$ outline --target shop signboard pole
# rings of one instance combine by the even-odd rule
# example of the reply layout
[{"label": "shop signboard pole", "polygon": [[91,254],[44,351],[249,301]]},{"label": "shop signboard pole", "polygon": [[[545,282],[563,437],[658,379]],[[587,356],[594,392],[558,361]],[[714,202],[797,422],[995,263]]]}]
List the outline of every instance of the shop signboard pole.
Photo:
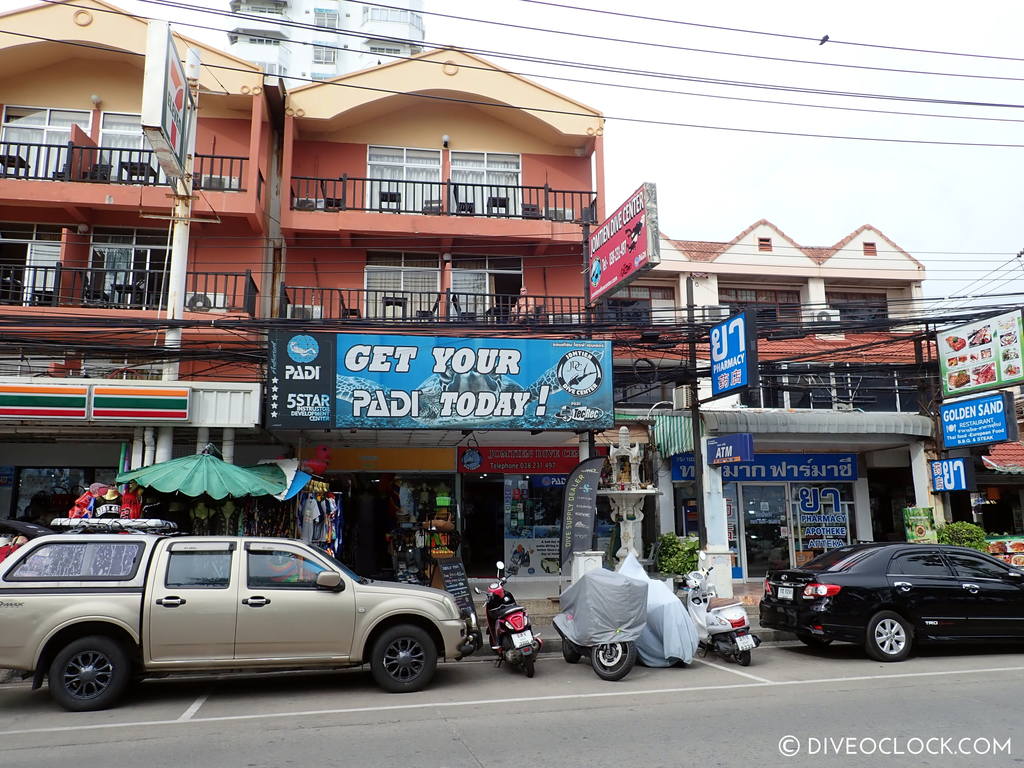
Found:
[{"label": "shop signboard pole", "polygon": [[561,534],[561,567],[562,577],[567,578],[571,571],[573,552],[591,550],[596,514],[597,493],[602,470],[605,461],[605,457],[593,457],[580,462],[568,476],[564,489]]}]

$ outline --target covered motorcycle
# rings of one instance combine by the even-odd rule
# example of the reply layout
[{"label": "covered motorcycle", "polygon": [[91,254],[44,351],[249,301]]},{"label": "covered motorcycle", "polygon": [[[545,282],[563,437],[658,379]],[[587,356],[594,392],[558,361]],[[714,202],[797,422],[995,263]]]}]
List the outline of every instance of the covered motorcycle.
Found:
[{"label": "covered motorcycle", "polygon": [[603,679],[613,681],[623,679],[635,664],[637,653],[636,642],[646,626],[648,589],[646,582],[618,573],[603,569],[595,569],[587,572],[561,594],[560,603],[563,611],[554,617],[553,624],[562,639],[563,656],[568,663],[576,663],[585,655],[590,657],[595,673]]},{"label": "covered motorcycle", "polygon": [[634,555],[630,554],[619,568],[619,572],[645,582],[648,586],[647,603],[647,623],[637,642],[638,655],[643,664],[650,667],[667,667],[679,662],[690,663],[699,645],[697,628],[682,602],[665,582],[650,578]]}]

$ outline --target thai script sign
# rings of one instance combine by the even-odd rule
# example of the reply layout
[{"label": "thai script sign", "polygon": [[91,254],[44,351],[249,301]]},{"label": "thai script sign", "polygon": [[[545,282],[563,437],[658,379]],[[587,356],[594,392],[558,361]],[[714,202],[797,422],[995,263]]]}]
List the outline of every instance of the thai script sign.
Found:
[{"label": "thai script sign", "polygon": [[272,332],[269,339],[267,419],[268,427],[299,428],[561,430],[607,429],[613,425],[612,354],[609,341],[440,337]]},{"label": "thai script sign", "polygon": [[742,312],[712,327],[710,337],[712,394],[713,398],[731,394],[747,387],[757,387],[758,381],[757,338],[753,315]]},{"label": "thai script sign", "polygon": [[[723,465],[721,469],[723,482],[757,481],[762,482],[853,482],[857,480],[857,455],[849,453],[809,454],[754,454],[753,462]],[[693,479],[693,453],[675,454],[671,457],[672,481],[685,482]]]}]

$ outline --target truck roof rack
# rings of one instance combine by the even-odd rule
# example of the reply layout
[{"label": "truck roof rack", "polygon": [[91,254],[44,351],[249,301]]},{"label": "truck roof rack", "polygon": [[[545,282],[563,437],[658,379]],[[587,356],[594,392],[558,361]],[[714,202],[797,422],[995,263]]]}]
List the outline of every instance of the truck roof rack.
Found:
[{"label": "truck roof rack", "polygon": [[50,526],[55,532],[80,533],[144,533],[165,534],[178,532],[178,525],[171,521],[153,518],[124,519],[120,518],[57,518],[51,521]]}]

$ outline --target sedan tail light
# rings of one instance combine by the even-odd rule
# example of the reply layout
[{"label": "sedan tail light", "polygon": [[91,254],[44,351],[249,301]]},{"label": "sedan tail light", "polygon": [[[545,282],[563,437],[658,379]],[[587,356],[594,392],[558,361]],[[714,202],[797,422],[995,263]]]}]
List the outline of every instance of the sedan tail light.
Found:
[{"label": "sedan tail light", "polygon": [[829,584],[811,583],[805,586],[803,593],[804,597],[812,598],[823,597],[830,597],[839,593],[841,589],[841,585]]},{"label": "sedan tail light", "polygon": [[769,578],[766,577],[764,583],[764,595],[770,598],[772,594],[770,585]]}]

